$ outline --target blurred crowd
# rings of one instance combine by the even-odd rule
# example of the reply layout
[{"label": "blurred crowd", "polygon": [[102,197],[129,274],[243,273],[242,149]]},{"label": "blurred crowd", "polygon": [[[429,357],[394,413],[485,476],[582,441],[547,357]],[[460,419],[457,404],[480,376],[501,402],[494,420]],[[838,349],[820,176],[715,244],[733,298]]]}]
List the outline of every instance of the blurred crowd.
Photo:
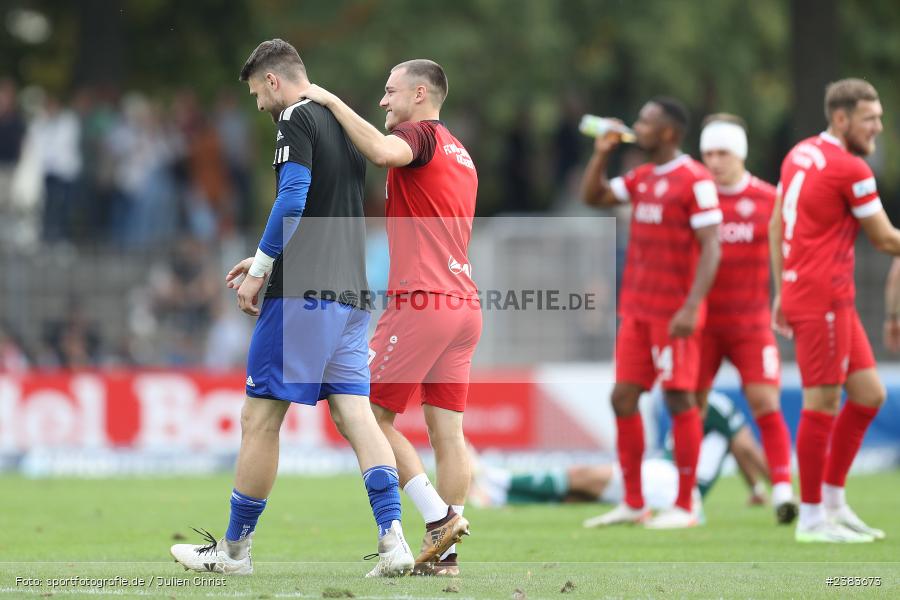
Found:
[{"label": "blurred crowd", "polygon": [[220,248],[251,224],[254,147],[251,125],[233,90],[222,93],[207,107],[190,91],[175,91],[169,104],[137,93],[119,93],[115,88],[85,87],[65,100],[35,88],[19,89],[11,80],[0,80],[0,252],[5,257],[58,256],[73,262],[88,249],[105,248],[107,253],[141,263],[142,281],[136,282],[117,300],[128,304],[119,311],[127,320],[120,335],[109,335],[115,328],[104,328],[94,306],[88,312],[76,281],[61,282],[55,293],[66,296],[62,308],[39,323],[16,323],[9,315],[17,313],[7,292],[5,312],[0,317],[0,371],[15,371],[33,367],[45,368],[145,364],[234,366],[242,361],[247,326],[223,308],[227,300],[222,290]]},{"label": "blurred crowd", "polygon": [[[19,281],[29,285],[11,285],[0,296],[0,372],[40,368],[78,368],[153,365],[229,368],[243,365],[251,323],[232,307],[233,299],[222,284],[222,274],[251,247],[266,214],[254,199],[254,173],[261,173],[266,148],[258,148],[248,100],[232,88],[203,103],[192,90],[174,90],[168,100],[106,86],[87,86],[63,97],[32,87],[20,88],[10,79],[0,79],[0,269],[31,264]],[[495,167],[482,167],[484,183],[479,205],[483,213],[504,215],[540,212],[570,213],[583,208],[576,198],[580,169],[590,144],[576,130],[583,107],[577,95],[562,96],[550,135],[541,139],[535,134],[531,109],[524,105],[512,113]],[[386,285],[387,268],[383,221],[370,228],[369,279],[376,290]],[[365,212],[371,217],[383,213],[383,184],[372,185]],[[460,133],[477,150],[481,143],[476,127],[459,118]],[[125,278],[114,278],[108,260],[120,263]]]},{"label": "blurred crowd", "polygon": [[11,80],[1,80],[0,87],[0,219],[3,229],[0,239],[4,244],[27,248],[37,245],[107,241],[123,248],[148,247],[185,235],[209,242],[229,235],[249,224],[254,146],[246,111],[240,109],[234,91],[223,92],[211,106],[203,106],[191,90],[176,91],[168,104],[136,93],[119,93],[115,88],[87,87],[79,90],[67,101],[38,89],[18,90]]}]

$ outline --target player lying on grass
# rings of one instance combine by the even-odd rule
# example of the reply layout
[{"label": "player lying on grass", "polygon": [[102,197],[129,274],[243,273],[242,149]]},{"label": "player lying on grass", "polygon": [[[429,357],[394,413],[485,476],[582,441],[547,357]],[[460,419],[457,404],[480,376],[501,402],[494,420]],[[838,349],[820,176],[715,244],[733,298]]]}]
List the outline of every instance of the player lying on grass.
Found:
[{"label": "player lying on grass", "polygon": [[[596,502],[614,504],[621,502],[624,494],[622,475],[618,464],[580,465],[564,468],[516,472],[487,465],[475,460],[475,472],[469,498],[471,504],[483,507],[494,507],[510,504],[570,502]],[[705,498],[719,477],[728,454],[732,454],[751,490],[750,504],[759,504],[765,495],[760,489],[763,480],[768,474],[765,459],[743,415],[728,397],[712,391],[704,423],[704,433],[698,470],[698,488],[700,496]],[[642,470],[643,488],[648,505],[655,510],[665,510],[673,504],[677,496],[678,474],[669,449],[664,457],[644,459]],[[584,522],[585,527],[597,527],[605,525],[599,518],[591,518]],[[694,499],[698,515],[702,509],[700,499]]]}]

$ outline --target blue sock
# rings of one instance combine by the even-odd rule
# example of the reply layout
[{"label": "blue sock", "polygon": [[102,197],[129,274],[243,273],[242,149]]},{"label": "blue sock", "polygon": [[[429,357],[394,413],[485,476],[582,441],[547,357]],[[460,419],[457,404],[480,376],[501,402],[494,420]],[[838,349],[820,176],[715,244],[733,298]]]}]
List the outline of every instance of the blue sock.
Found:
[{"label": "blue sock", "polygon": [[259,517],[266,506],[267,500],[255,498],[242,494],[234,488],[231,495],[231,509],[229,525],[225,537],[229,541],[239,541],[244,539],[254,531]]},{"label": "blue sock", "polygon": [[391,526],[393,520],[401,521],[401,503],[399,489],[399,480],[397,470],[393,467],[383,465],[372,467],[363,473],[363,478],[368,494],[373,513],[379,529],[379,537],[383,536]]}]

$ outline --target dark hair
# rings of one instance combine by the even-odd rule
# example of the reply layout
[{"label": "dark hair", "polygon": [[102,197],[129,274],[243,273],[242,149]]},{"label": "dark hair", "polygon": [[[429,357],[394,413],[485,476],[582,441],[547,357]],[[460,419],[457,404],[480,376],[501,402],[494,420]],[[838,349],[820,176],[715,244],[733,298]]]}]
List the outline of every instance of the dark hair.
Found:
[{"label": "dark hair", "polygon": [[665,96],[656,96],[649,101],[658,105],[662,110],[666,118],[673,126],[679,138],[683,138],[687,132],[689,125],[689,115],[687,110],[683,103],[676,98]]},{"label": "dark hair", "polygon": [[279,38],[275,38],[261,43],[250,55],[240,72],[239,81],[247,81],[258,72],[264,70],[276,73],[295,81],[306,76],[305,66],[296,49],[289,43]]},{"label": "dark hair", "polygon": [[747,129],[746,121],[737,115],[721,112],[723,113],[715,113],[709,115],[703,119],[701,127],[704,128],[711,123],[716,122],[723,122],[737,125],[742,128],[746,133]]},{"label": "dark hair", "polygon": [[424,80],[433,91],[436,92],[438,105],[441,105],[447,97],[449,86],[448,80],[444,70],[438,63],[427,59],[413,59],[399,64],[392,68],[391,73],[400,69],[405,69],[408,76],[414,79]]},{"label": "dark hair", "polygon": [[842,109],[850,113],[854,111],[859,101],[876,101],[880,99],[875,88],[868,82],[862,79],[854,78],[849,78],[830,83],[826,88],[825,101],[825,112],[826,120],[830,121],[833,113],[838,109]]}]

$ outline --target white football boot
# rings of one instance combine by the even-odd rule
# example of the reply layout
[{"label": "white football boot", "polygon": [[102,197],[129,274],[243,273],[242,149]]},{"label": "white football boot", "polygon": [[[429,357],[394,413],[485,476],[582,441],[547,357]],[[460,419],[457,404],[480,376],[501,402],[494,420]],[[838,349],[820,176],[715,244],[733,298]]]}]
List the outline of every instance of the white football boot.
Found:
[{"label": "white football boot", "polygon": [[[390,528],[380,539],[378,543],[378,552],[377,556],[379,560],[375,567],[365,577],[394,577],[403,576],[411,573],[415,564],[415,559],[403,535],[400,521],[394,520]],[[369,555],[369,557],[373,558],[377,555]]]},{"label": "white football boot", "polygon": [[870,535],[859,533],[841,525],[825,520],[824,520],[810,526],[801,526],[799,523],[795,532],[795,541],[802,543],[866,543],[874,541],[874,538]]},{"label": "white football boot", "polygon": [[677,505],[660,512],[645,523],[645,527],[649,529],[678,529],[691,528],[700,525],[699,511],[687,511]]},{"label": "white football boot", "polygon": [[830,510],[826,507],[826,513],[827,519],[833,523],[844,527],[856,533],[870,536],[874,539],[880,540],[885,538],[886,534],[883,530],[877,529],[869,526],[857,516],[853,510],[845,503],[840,509]]},{"label": "white football boot", "polygon": [[651,513],[648,507],[637,509],[630,507],[624,501],[611,510],[601,515],[587,519],[583,523],[584,528],[593,528],[629,524],[640,524],[645,522],[651,517]]},{"label": "white football boot", "polygon": [[224,537],[220,540],[216,540],[214,536],[207,531],[194,530],[204,536],[208,543],[204,545],[186,544],[178,544],[171,546],[170,551],[175,560],[187,570],[199,572],[209,572],[230,575],[250,575],[253,571],[252,561],[249,550],[249,541],[246,555],[241,559],[232,559],[228,553]]}]

